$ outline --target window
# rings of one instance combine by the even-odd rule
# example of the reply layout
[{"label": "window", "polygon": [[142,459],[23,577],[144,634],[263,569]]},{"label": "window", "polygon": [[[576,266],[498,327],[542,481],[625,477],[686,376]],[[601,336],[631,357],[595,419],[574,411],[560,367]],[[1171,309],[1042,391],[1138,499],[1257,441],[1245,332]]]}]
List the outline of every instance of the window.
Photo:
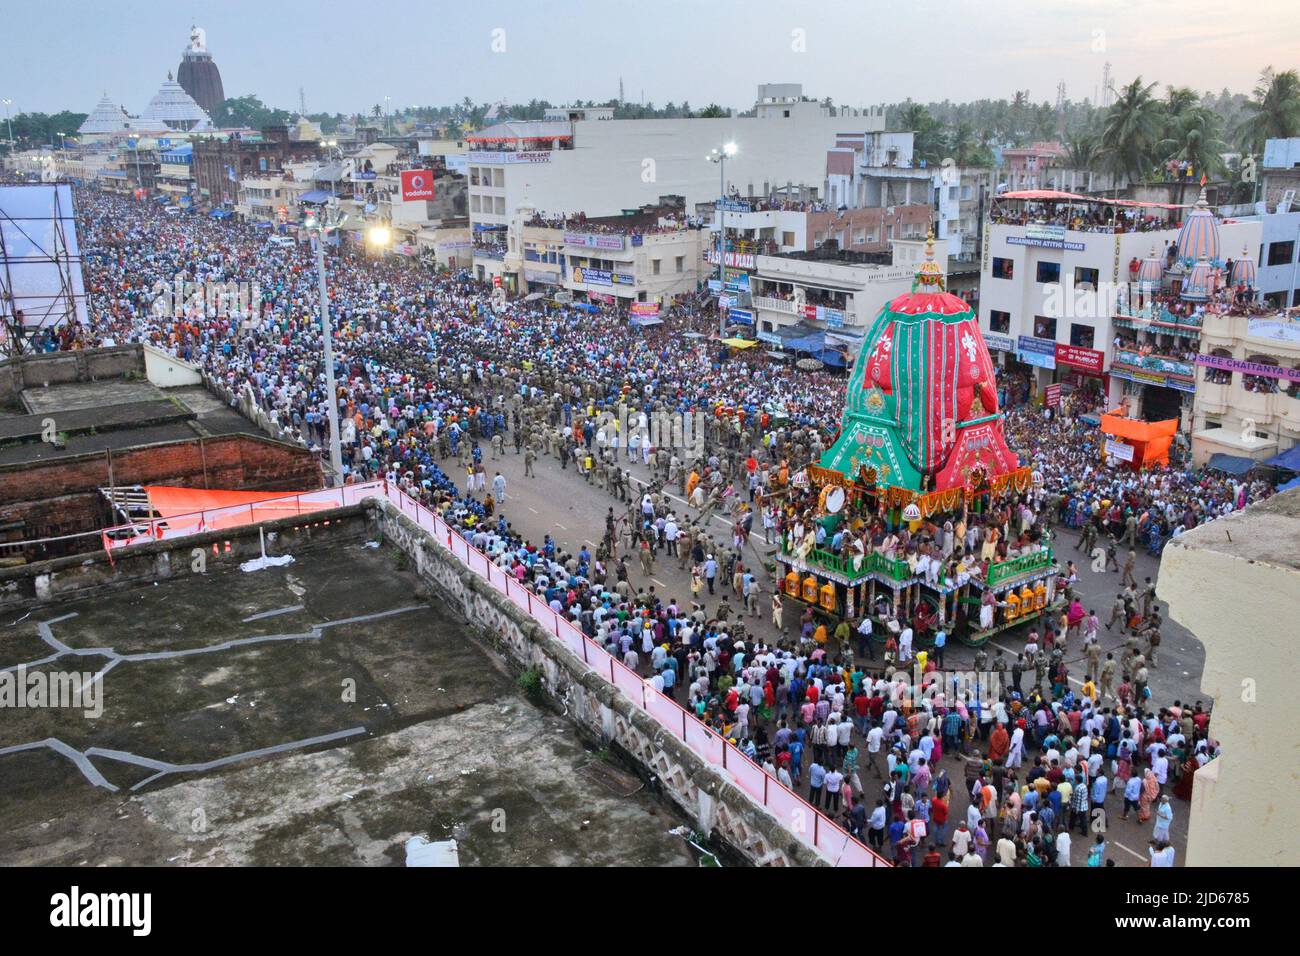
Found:
[{"label": "window", "polygon": [[1059,283],[1061,267],[1059,263],[1045,262],[1039,261],[1036,266],[1036,281],[1040,283]]},{"label": "window", "polygon": [[1086,284],[1095,290],[1099,283],[1099,270],[1094,268],[1076,267],[1074,271],[1074,282],[1077,287]]},{"label": "window", "polygon": [[795,233],[788,231],[783,231],[781,243],[784,246],[793,246],[795,243]]},{"label": "window", "polygon": [[1086,348],[1090,349],[1094,348],[1094,339],[1095,331],[1092,326],[1075,323],[1072,323],[1070,330],[1070,344],[1077,347]]},{"label": "window", "polygon": [[685,256],[677,256],[675,259],[675,269],[676,273],[680,274],[684,272],[684,266]]},{"label": "window", "polygon": [[1056,333],[1057,319],[1043,316],[1034,316],[1034,337],[1044,339],[1055,341],[1056,337]]},{"label": "window", "polygon": [[652,260],[652,275],[660,275],[661,271],[661,260],[656,258],[657,259]]},{"label": "window", "polygon": [[992,261],[992,273],[994,278],[1003,279],[1013,279],[1013,274],[1014,264],[1012,260],[1007,258],[994,257]]},{"label": "window", "polygon": [[[1219,385],[1227,385],[1231,384],[1233,374],[1230,370],[1206,367],[1204,379],[1207,383]],[[1214,349],[1211,355],[1222,358],[1232,358],[1232,353],[1224,348]]]},{"label": "window", "polygon": [[[1258,393],[1271,394],[1279,391],[1281,379],[1277,377],[1262,375],[1252,375],[1243,373],[1242,384],[1245,390]],[[1276,366],[1280,364],[1274,357],[1255,354],[1248,356],[1247,361],[1261,365]]]},{"label": "window", "polygon": [[1295,243],[1294,239],[1283,242],[1272,242],[1268,249],[1267,266],[1290,265],[1294,257]]},{"label": "window", "polygon": [[996,310],[991,310],[989,314],[989,323],[991,332],[1007,334],[1010,330],[1010,314],[1008,311]]}]

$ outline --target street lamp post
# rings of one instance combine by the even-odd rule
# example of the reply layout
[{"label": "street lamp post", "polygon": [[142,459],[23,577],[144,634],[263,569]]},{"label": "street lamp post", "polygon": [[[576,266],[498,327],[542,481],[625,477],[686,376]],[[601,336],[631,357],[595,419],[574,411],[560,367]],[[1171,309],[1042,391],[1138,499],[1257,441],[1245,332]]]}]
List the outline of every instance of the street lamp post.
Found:
[{"label": "street lamp post", "polygon": [[11,107],[14,101],[9,98],[5,98],[1,101],[5,107],[7,128],[8,132],[8,141],[9,147],[8,152],[11,156],[14,151],[14,142],[12,130]]},{"label": "street lamp post", "polygon": [[[718,278],[720,285],[720,296],[725,290],[725,261],[726,241],[723,203],[726,199],[725,192],[725,160],[736,153],[737,149],[735,142],[728,142],[712,150],[706,157],[709,161],[717,163],[720,169],[720,190],[717,211],[719,233],[718,248]],[[725,338],[725,319],[720,306],[719,311],[719,339]]]},{"label": "street lamp post", "polygon": [[330,447],[331,485],[338,486],[344,482],[338,409],[338,400],[332,341],[332,325],[329,311],[324,246],[329,233],[340,228],[345,218],[339,218],[337,203],[331,203],[329,207],[319,213],[314,225],[308,220],[309,228],[313,228],[316,236],[316,257],[318,273],[321,321],[324,344],[324,359],[326,370],[327,408],[327,420],[330,433]]}]

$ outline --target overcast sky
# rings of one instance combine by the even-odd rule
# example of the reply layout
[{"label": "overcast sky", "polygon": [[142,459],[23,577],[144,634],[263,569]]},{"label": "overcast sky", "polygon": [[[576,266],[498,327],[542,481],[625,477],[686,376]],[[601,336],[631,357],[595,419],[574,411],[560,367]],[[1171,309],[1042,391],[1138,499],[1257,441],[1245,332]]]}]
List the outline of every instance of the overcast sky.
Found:
[{"label": "overcast sky", "polygon": [[1065,80],[1070,99],[1094,97],[1109,59],[1117,86],[1141,74],[1147,81],[1249,93],[1262,67],[1300,67],[1300,4],[1293,0],[1016,0],[498,0],[492,3],[434,0],[369,0],[340,3],[296,0],[193,0],[160,4],[153,0],[6,0],[0,15],[6,42],[0,60],[0,93],[18,111],[90,111],[104,91],[134,113],[142,110],[186,46],[191,17],[205,29],[228,96],[255,93],[270,105],[296,110],[301,86],[310,112],[367,110],[388,95],[392,106],[457,102],[599,99],[616,97],[621,74],[627,100],[749,107],[761,82],[802,82],[806,95],[856,106],[913,98],[920,101],[1010,97],[1014,90],[1029,88],[1034,101],[1055,100],[1057,82]]}]

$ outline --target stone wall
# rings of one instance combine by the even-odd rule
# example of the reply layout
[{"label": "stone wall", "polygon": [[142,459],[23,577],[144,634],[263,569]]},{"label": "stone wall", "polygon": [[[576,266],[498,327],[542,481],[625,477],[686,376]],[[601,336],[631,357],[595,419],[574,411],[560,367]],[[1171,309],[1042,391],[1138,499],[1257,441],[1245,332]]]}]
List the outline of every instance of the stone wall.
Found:
[{"label": "stone wall", "polygon": [[119,378],[132,371],[143,377],[145,370],[144,354],[140,344],[100,349],[67,351],[25,356],[0,362],[0,405],[18,401],[21,390],[49,385]]},{"label": "stone wall", "polygon": [[447,606],[459,613],[519,667],[537,669],[547,694],[563,705],[568,716],[586,735],[616,748],[657,779],[662,794],[690,817],[702,832],[725,843],[733,851],[755,865],[798,866],[826,865],[826,861],[781,825],[777,819],[599,675],[514,603],[463,564],[387,501],[372,503],[384,542],[408,554],[418,575],[443,597]]}]

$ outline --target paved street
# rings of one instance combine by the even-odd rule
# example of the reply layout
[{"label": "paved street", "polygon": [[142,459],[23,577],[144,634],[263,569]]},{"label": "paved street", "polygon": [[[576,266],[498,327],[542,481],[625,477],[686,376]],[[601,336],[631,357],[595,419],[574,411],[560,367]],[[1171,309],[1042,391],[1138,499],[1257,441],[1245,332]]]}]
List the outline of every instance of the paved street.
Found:
[{"label": "paved street", "polygon": [[[555,457],[539,455],[533,478],[525,478],[523,458],[509,447],[498,460],[493,458],[490,446],[484,446],[484,462],[490,481],[498,470],[507,480],[506,499],[502,508],[507,518],[529,541],[538,542],[549,532],[561,548],[576,550],[585,543],[593,551],[603,535],[606,510],[613,505],[617,516],[625,507],[612,495],[580,478],[572,464],[563,470]],[[1160,667],[1150,672],[1152,693],[1157,702],[1208,700],[1198,687],[1205,654],[1200,643],[1186,630],[1165,618]],[[1107,800],[1110,856],[1120,866],[1145,864],[1151,823],[1137,824],[1135,815],[1128,821],[1119,820],[1122,801],[1117,794]],[[634,558],[627,562],[633,587],[654,586],[657,593],[685,604],[690,600],[689,571],[680,570],[678,561],[662,554],[647,578]],[[1119,584],[1119,573],[1094,573],[1081,559],[1079,588],[1087,608],[1095,608],[1104,624]],[[775,582],[764,572],[760,576],[763,590],[758,617],[745,617],[746,629],[769,642],[778,637],[770,619],[770,598]],[[964,767],[958,755],[945,755],[941,765],[955,782],[949,833],[966,811],[970,796],[963,793]],[[1180,861],[1186,843],[1187,805],[1174,797],[1175,820],[1170,833]],[[974,651],[953,641],[944,663],[949,670],[972,669]],[[1023,627],[1002,634],[993,644],[1012,658],[1023,646]],[[1059,529],[1058,557],[1067,561],[1075,557],[1076,533],[1067,529]],[[1158,560],[1139,550],[1136,571],[1139,582],[1148,576],[1157,581]],[[1072,842],[1073,865],[1084,865],[1090,841],[1075,833]],[[1101,629],[1102,648],[1119,656],[1123,649],[1123,636]],[[715,539],[729,540],[730,522],[716,515],[711,523]],[[775,549],[763,548],[761,533],[751,536],[750,562]],[[638,464],[630,467],[635,479],[649,480],[650,470]],[[679,514],[694,513],[678,495],[671,495]],[[1076,675],[1083,668],[1077,641],[1072,658]],[[877,787],[863,776],[863,783],[873,803]],[[742,604],[727,588],[727,597],[735,612]],[[706,603],[712,611],[724,592],[720,585],[717,596]],[[799,789],[808,797],[807,779]],[[1029,751],[1026,760],[1030,763],[1037,751]],[[865,750],[855,731],[855,740],[865,755]],[[860,761],[860,777],[865,771],[866,761]]]}]

